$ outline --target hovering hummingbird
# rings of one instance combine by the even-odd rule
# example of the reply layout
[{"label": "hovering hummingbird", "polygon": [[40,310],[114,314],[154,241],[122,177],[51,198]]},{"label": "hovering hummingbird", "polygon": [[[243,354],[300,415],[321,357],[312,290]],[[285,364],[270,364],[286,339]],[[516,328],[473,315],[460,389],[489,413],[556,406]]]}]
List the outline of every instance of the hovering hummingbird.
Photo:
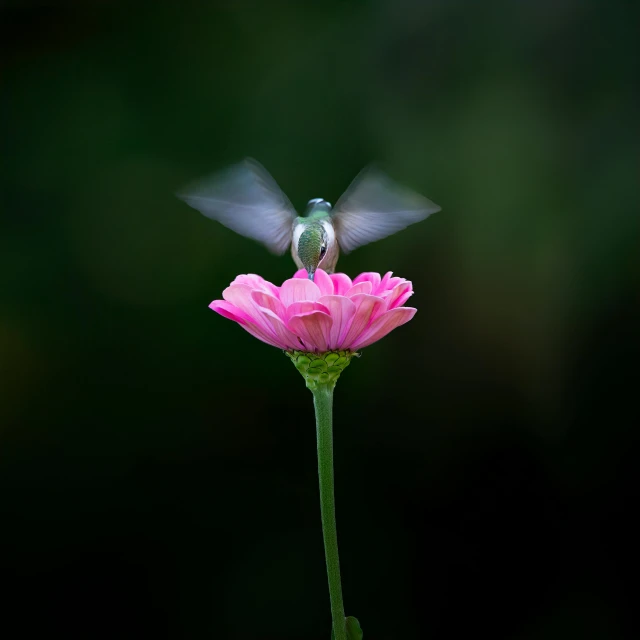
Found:
[{"label": "hovering hummingbird", "polygon": [[297,266],[307,270],[309,279],[313,280],[316,269],[320,267],[329,274],[334,272],[340,251],[347,253],[361,246],[388,236],[439,211],[440,207],[429,200],[399,185],[377,169],[367,167],[358,175],[333,208],[329,202],[319,197],[309,200],[303,216],[298,216],[295,209],[272,177],[257,161],[248,158],[223,171],[186,188],[178,197],[206,216],[219,222],[238,233],[263,243],[273,254],[282,255],[291,246],[292,257]]}]

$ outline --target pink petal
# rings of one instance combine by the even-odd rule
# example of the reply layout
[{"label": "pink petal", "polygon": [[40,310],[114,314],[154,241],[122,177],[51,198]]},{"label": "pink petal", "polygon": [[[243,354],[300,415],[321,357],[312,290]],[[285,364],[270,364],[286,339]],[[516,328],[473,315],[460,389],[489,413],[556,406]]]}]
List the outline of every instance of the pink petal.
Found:
[{"label": "pink petal", "polygon": [[266,320],[270,325],[274,334],[281,349],[300,349],[302,346],[297,335],[290,330],[285,324],[281,318],[269,309],[264,309],[264,316]]},{"label": "pink petal", "polygon": [[249,333],[260,340],[272,346],[283,349],[286,348],[275,336],[271,334],[266,332],[262,329],[256,325],[251,323],[239,325]]},{"label": "pink petal", "polygon": [[409,289],[395,300],[393,304],[393,308],[401,307],[405,305],[405,303],[413,294],[413,290]]},{"label": "pink petal", "polygon": [[230,303],[223,300],[212,301],[209,307],[224,317],[236,321],[244,329],[252,335],[262,341],[275,347],[284,348],[272,332],[267,331],[259,327],[239,309]]},{"label": "pink petal", "polygon": [[254,302],[261,308],[268,309],[279,317],[284,320],[286,316],[286,309],[283,303],[278,298],[261,291],[252,291],[251,296]]},{"label": "pink petal", "polygon": [[365,294],[358,294],[352,298],[356,308],[356,311],[348,328],[344,336],[340,341],[339,348],[351,349],[353,344],[358,340],[362,333],[366,330],[374,316],[382,309],[384,309],[384,302],[382,298],[377,297]]},{"label": "pink petal", "polygon": [[329,349],[337,349],[341,342],[342,337],[346,332],[356,311],[356,306],[352,300],[343,296],[333,295],[323,296],[317,301],[327,308],[332,319],[332,325],[329,337]]},{"label": "pink petal", "polygon": [[286,307],[295,302],[306,301],[316,301],[320,296],[320,289],[314,282],[308,279],[293,278],[285,281],[280,289],[280,299]]},{"label": "pink petal", "polygon": [[391,291],[386,299],[387,309],[391,309],[402,306],[402,305],[412,294],[412,283],[408,281],[405,281],[399,284]]},{"label": "pink petal", "polygon": [[246,274],[237,276],[232,284],[244,284],[248,285],[253,289],[266,292],[277,297],[278,287],[265,280],[261,276],[254,274]]},{"label": "pink petal", "polygon": [[375,342],[385,336],[391,331],[412,319],[417,310],[409,307],[399,307],[384,313],[372,322],[371,326],[354,343],[351,347],[353,350],[363,348]]},{"label": "pink petal", "polygon": [[252,319],[234,305],[224,300],[215,300],[210,303],[209,308],[226,318],[242,324],[242,323],[251,322]]},{"label": "pink petal", "polygon": [[265,281],[261,276],[254,274],[239,274],[234,280],[231,284],[246,284],[254,288],[260,288]]},{"label": "pink petal", "polygon": [[364,281],[359,283],[355,284],[344,294],[348,297],[352,297],[358,294],[372,294],[372,283],[368,281]]},{"label": "pink petal", "polygon": [[334,294],[334,287],[333,282],[329,275],[325,271],[321,269],[317,269],[314,276],[314,281],[320,290],[322,296]]},{"label": "pink petal", "polygon": [[[334,292],[334,286],[330,276],[322,269],[317,269],[314,276],[314,281],[321,291],[321,295],[332,295]],[[293,276],[294,279],[308,279],[308,272],[304,269],[300,269]]]},{"label": "pink petal", "polygon": [[262,320],[260,310],[255,304],[252,297],[253,290],[249,285],[236,283],[233,283],[223,291],[223,298],[239,309],[255,323],[260,324]]},{"label": "pink petal", "polygon": [[371,292],[375,292],[377,291],[381,281],[381,277],[379,273],[373,272],[366,272],[357,276],[353,281],[354,285],[363,282],[371,282],[372,286]]},{"label": "pink petal", "polygon": [[388,281],[384,290],[382,288],[382,283],[380,289],[381,293],[387,293],[393,290],[397,286],[402,283],[407,282],[404,278],[396,277],[391,277]]},{"label": "pink petal", "polygon": [[255,291],[251,289],[249,285],[243,284],[233,284],[223,291],[223,296],[225,300],[231,303],[245,314],[249,320],[254,325],[263,333],[272,339],[277,339],[277,335],[270,320],[267,319],[266,314],[267,310],[257,305],[253,297]]},{"label": "pink petal", "polygon": [[390,287],[387,286],[388,281],[390,280],[393,272],[389,271],[383,276],[379,286],[379,289],[382,291],[389,289]]},{"label": "pink petal", "polygon": [[297,315],[291,318],[289,322],[289,328],[301,338],[305,344],[307,349],[320,352],[328,351],[329,338],[332,324],[332,320],[330,316],[320,311],[313,311],[308,313]]},{"label": "pink petal", "polygon": [[294,315],[299,315],[313,311],[321,311],[329,315],[329,311],[326,306],[318,302],[305,301],[293,303],[286,308],[286,322]]},{"label": "pink petal", "polygon": [[352,286],[352,281],[346,274],[342,273],[336,273],[329,275],[332,281],[334,286],[334,293],[338,295],[346,295],[346,293]]}]

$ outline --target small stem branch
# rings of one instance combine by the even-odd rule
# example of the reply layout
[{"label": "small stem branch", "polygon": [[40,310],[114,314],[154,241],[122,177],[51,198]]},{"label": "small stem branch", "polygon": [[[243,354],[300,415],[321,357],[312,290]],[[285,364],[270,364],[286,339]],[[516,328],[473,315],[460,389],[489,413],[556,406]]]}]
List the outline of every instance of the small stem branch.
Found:
[{"label": "small stem branch", "polygon": [[347,640],[345,616],[342,596],[335,512],[334,489],[332,421],[333,390],[334,384],[318,384],[312,389],[316,419],[318,466],[322,524],[330,597],[334,636],[336,640]]}]

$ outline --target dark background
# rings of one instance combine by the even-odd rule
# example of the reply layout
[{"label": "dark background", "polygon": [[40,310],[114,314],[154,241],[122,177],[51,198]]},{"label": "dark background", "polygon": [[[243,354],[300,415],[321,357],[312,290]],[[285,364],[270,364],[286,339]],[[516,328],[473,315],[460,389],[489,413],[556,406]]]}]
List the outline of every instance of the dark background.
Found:
[{"label": "dark background", "polygon": [[390,270],[414,282],[416,319],[365,351],[342,376],[334,398],[337,505],[346,610],[361,619],[366,639],[489,637],[495,639],[627,639],[637,634],[633,522],[638,503],[637,443],[640,282],[638,187],[639,3],[565,0],[470,2],[387,0],[341,3],[2,2],[0,14],[0,211],[0,548],[2,637],[329,639],[330,620],[319,516],[312,397],[288,359],[206,308],[238,273],[253,272],[279,284],[293,273],[293,264],[199,215],[171,195],[186,183],[249,155],[262,161],[299,209],[313,196],[335,201],[361,167],[376,159],[396,178],[438,202],[444,210],[416,227],[344,257],[338,267],[349,274]]}]

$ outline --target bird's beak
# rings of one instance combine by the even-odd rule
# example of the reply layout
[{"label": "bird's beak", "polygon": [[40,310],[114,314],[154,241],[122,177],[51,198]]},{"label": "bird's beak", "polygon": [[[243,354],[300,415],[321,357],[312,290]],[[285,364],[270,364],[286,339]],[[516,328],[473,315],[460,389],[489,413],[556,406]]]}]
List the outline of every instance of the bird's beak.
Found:
[{"label": "bird's beak", "polygon": [[314,281],[315,269],[312,269],[308,270],[308,276],[309,280]]}]

